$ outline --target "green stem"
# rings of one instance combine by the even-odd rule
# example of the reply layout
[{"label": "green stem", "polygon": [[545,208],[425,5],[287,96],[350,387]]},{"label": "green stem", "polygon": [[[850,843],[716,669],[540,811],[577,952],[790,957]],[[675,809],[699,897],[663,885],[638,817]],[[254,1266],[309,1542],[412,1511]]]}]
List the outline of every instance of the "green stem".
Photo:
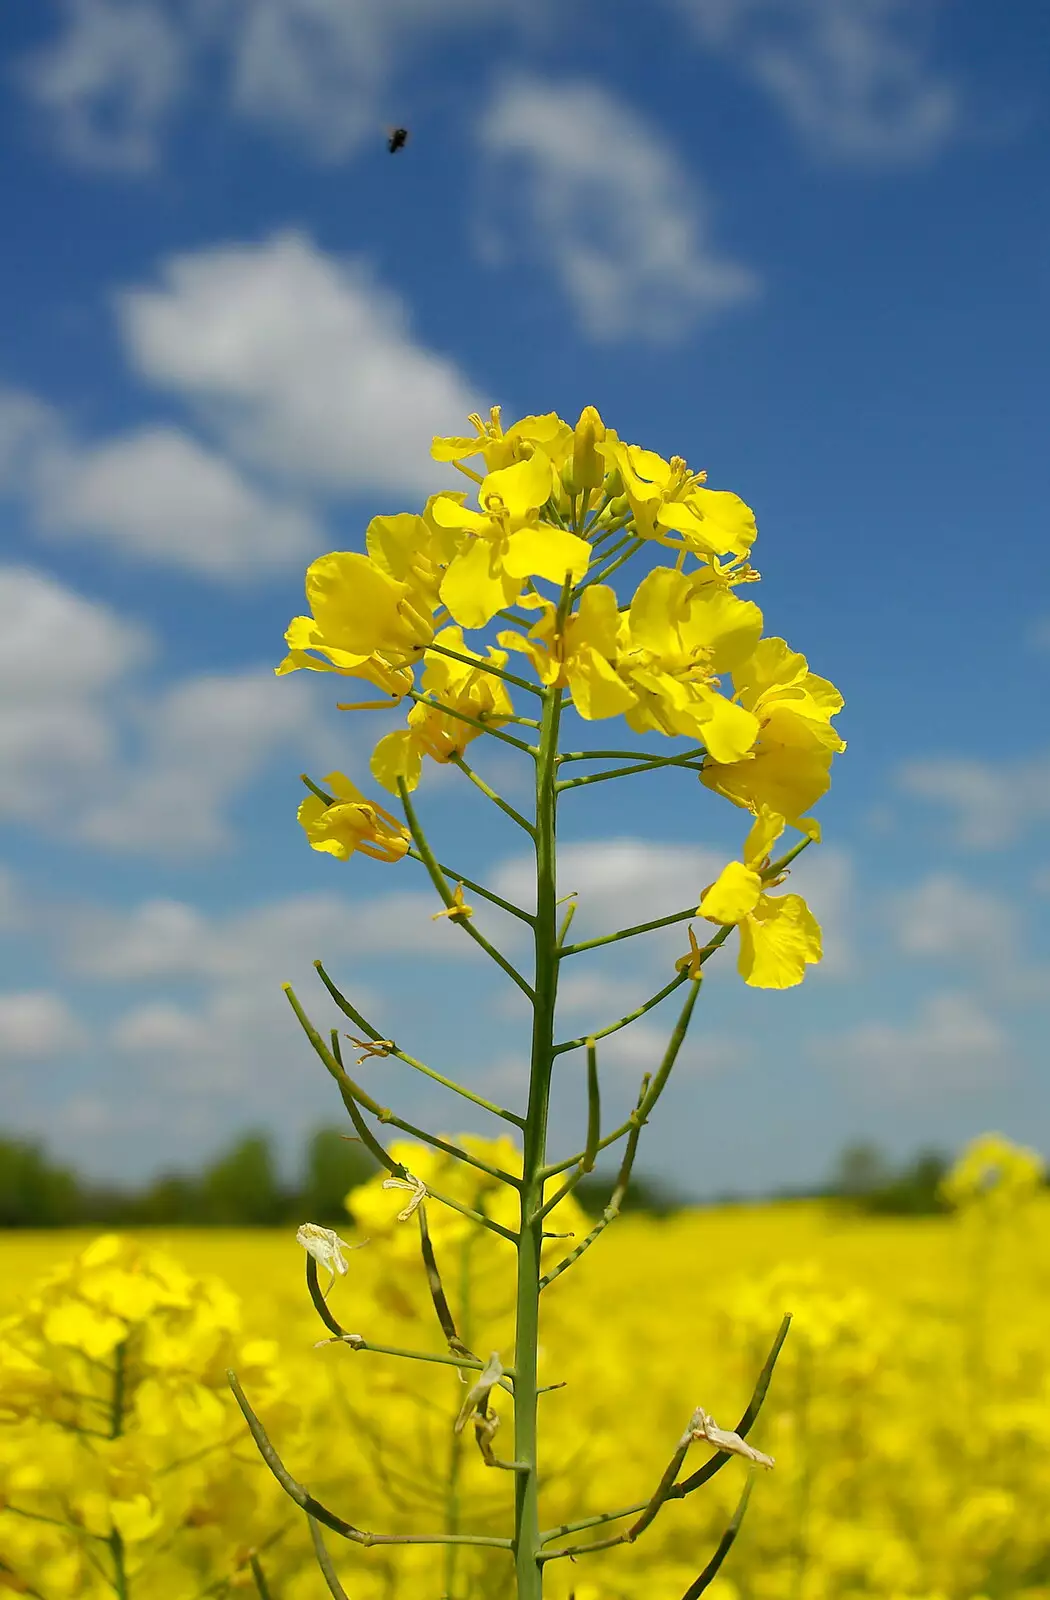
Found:
[{"label": "green stem", "polygon": [[603,772],[570,779],[560,780],[557,785],[559,792],[590,785],[603,781],[624,777],[642,772],[649,772],[672,767],[683,767],[700,772],[699,754],[695,751],[688,751],[679,756],[662,758],[645,758],[634,764]]},{"label": "green stem", "polygon": [[350,1541],[365,1547],[384,1545],[443,1545],[451,1542],[491,1548],[511,1549],[511,1540],[479,1535],[424,1534],[420,1535],[382,1534],[358,1528],[321,1504],[285,1467],[258,1417],[249,1403],[235,1374],[227,1368],[227,1380],[265,1463],[289,1497],[314,1519]]},{"label": "green stem", "polygon": [[446,646],[431,643],[425,647],[427,651],[439,654],[506,681],[538,697],[542,697],[543,692],[538,686],[519,676],[497,666],[489,660],[479,659],[456,651]]},{"label": "green stem", "polygon": [[543,1235],[542,1208],[557,988],[556,764],[561,708],[557,689],[546,691],[536,775],[536,820],[535,845],[537,888],[534,936],[535,961],[530,1088],[524,1143],[516,1302],[515,1460],[527,1469],[515,1473],[515,1520],[514,1543],[517,1600],[542,1600],[542,1582],[539,1507],[537,1418],[539,1311]]},{"label": "green stem", "polygon": [[[114,1349],[114,1365],[109,1437],[114,1440],[122,1435],[124,1422],[126,1375],[127,1343],[125,1338]],[[118,1600],[128,1600],[129,1590],[124,1555],[124,1540],[118,1528],[114,1528],[108,1538],[114,1569],[114,1587]]]},{"label": "green stem", "polygon": [[330,978],[320,961],[316,960],[314,965],[322,981],[339,1008],[370,1039],[390,1044],[388,1053],[434,1081],[493,1114],[518,1126],[523,1126],[523,1119],[516,1114],[499,1106],[430,1068],[388,1041],[383,1041],[383,1037],[341,993]]},{"label": "green stem", "polygon": [[[502,909],[531,927],[534,919],[531,914],[511,902],[504,899],[482,885],[443,863],[437,863],[441,872],[467,889]],[[425,865],[423,857],[412,847],[405,852],[410,857]]]},{"label": "green stem", "polygon": [[462,756],[457,754],[450,757],[449,762],[463,772],[479,790],[531,837],[535,837],[534,827],[519,812],[501,797],[470,767]]},{"label": "green stem", "polygon": [[505,733],[491,721],[470,715],[439,701],[431,695],[410,689],[405,695],[414,702],[438,711],[444,715],[450,716],[526,753],[535,756],[537,750],[526,742]]},{"label": "green stem", "polygon": [[[452,909],[455,904],[453,893],[439,867],[421,828],[403,778],[398,777],[398,788],[408,827],[424,865],[445,907]],[[453,918],[464,930],[512,979],[531,1002],[535,999],[532,987],[503,955],[473,926],[470,918],[461,915]]]},{"label": "green stem", "polygon": [[253,1552],[249,1560],[250,1569],[258,1592],[259,1600],[272,1600],[272,1594],[261,1565],[256,1556]]},{"label": "green stem", "polygon": [[563,958],[609,944],[693,918],[697,917],[697,906],[694,902],[690,906],[678,912],[590,940],[567,946],[561,946],[558,957]]},{"label": "green stem", "polygon": [[[687,980],[687,973],[677,973],[675,977],[635,1010],[603,1028],[590,1033],[555,1045],[555,1054],[559,1055],[585,1046],[589,1039],[599,1040],[621,1030],[659,1004]],[[548,1176],[579,1159],[578,1155],[554,1169],[548,1169]],[[613,1135],[604,1139],[601,1148],[620,1135]]]},{"label": "green stem", "polygon": [[317,1562],[333,1600],[349,1600],[337,1576],[325,1545],[319,1524],[313,1517],[308,1516],[307,1520]]}]

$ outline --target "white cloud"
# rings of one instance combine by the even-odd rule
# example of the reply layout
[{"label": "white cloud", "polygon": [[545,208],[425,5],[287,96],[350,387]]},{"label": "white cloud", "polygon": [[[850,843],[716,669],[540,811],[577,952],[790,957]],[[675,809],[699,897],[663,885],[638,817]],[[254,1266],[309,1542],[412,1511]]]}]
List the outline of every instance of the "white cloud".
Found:
[{"label": "white cloud", "polygon": [[[668,146],[642,117],[596,84],[582,81],[553,84],[520,76],[505,83],[483,116],[479,135],[496,167],[491,195],[512,199],[516,214],[484,221],[485,235],[498,238],[505,226],[516,253],[534,253],[555,273],[586,334],[600,341],[639,336],[659,341],[670,339],[689,323],[752,298],[760,286],[755,272],[721,254],[712,246],[705,199]],[[494,259],[506,253],[507,245],[499,243]]]},{"label": "white cloud", "polygon": [[149,0],[63,0],[64,28],[52,42],[22,64],[21,77],[24,89],[66,157],[85,166],[135,173],[149,169],[156,162],[158,135],[184,85],[187,65],[184,38],[164,6]]},{"label": "white cloud", "polygon": [[516,21],[528,8],[518,0],[506,0],[496,9],[485,0],[329,0],[248,0],[240,6],[230,42],[233,56],[232,97],[235,110],[253,121],[298,135],[320,159],[335,160],[347,155],[382,127],[381,106],[390,102],[388,86],[408,58],[423,45],[436,46],[441,34],[460,28],[476,28]]},{"label": "white cloud", "polygon": [[49,822],[61,811],[66,828],[72,823],[65,797],[76,793],[81,804],[115,757],[112,698],[130,672],[147,658],[151,644],[146,630],[102,604],[85,599],[41,572],[21,567],[0,568],[0,678],[5,690],[0,712],[0,815]]},{"label": "white cloud", "polygon": [[39,532],[54,540],[92,540],[126,556],[180,567],[208,577],[249,581],[301,563],[323,546],[325,534],[304,508],[260,490],[234,465],[177,427],[155,426],[93,445],[74,440],[56,411],[29,394],[0,390],[0,487],[26,501]]},{"label": "white cloud", "polygon": [[898,773],[898,786],[908,793],[954,812],[955,843],[971,849],[991,849],[1011,843],[1030,827],[1050,817],[1050,758],[1043,757],[1013,762],[984,762],[976,759],[946,757],[917,760],[905,764]]},{"label": "white cloud", "polygon": [[[559,894],[578,893],[578,907],[571,938],[588,937],[650,920],[685,908],[691,899],[698,901],[705,886],[715,878],[725,864],[723,854],[697,846],[667,845],[637,838],[624,837],[564,844],[559,849]],[[530,856],[506,859],[493,870],[492,885],[497,893],[526,909],[533,908],[535,897],[535,864]],[[686,942],[681,928],[677,937]]]},{"label": "white cloud", "polygon": [[77,1046],[83,1037],[82,1030],[62,997],[52,992],[41,990],[0,994],[0,1061],[49,1059]]},{"label": "white cloud", "polygon": [[152,899],[122,913],[95,908],[70,913],[64,918],[69,966],[76,974],[118,981],[192,977],[250,988],[281,981],[318,955],[328,963],[344,957],[419,954],[432,959],[481,960],[476,946],[445,920],[432,921],[434,897],[426,892],[397,891],[361,901],[335,894],[303,894],[225,915],[206,913],[184,902]]},{"label": "white cloud", "polygon": [[121,852],[177,855],[210,852],[230,842],[233,836],[226,813],[231,801],[279,747],[303,749],[322,761],[335,751],[335,741],[321,723],[308,685],[298,680],[275,679],[271,667],[221,674],[209,674],[181,681],[155,697],[141,714],[142,749],[113,774],[104,798],[85,810],[78,831],[85,840]]},{"label": "white cloud", "polygon": [[38,511],[46,532],[97,539],[123,554],[178,566],[211,577],[244,579],[289,567],[317,552],[324,538],[311,516],[301,509],[271,500],[255,490],[231,464],[176,428],[155,427],[91,448],[66,452],[44,476]]},{"label": "white cloud", "polygon": [[884,1021],[865,1022],[836,1036],[810,1042],[814,1059],[848,1076],[875,1099],[884,1096],[906,1098],[985,1087],[1012,1069],[1012,1044],[1004,1029],[970,995],[960,992],[940,992],[929,997],[911,1026]]},{"label": "white cloud", "polygon": [[875,166],[921,161],[935,155],[958,131],[961,98],[955,85],[929,63],[929,39],[936,5],[927,0],[668,0],[672,7],[690,25],[702,46],[736,64],[768,94],[814,155],[821,159]]},{"label": "white cloud", "polygon": [[[672,1025],[663,1026],[641,1019],[598,1043],[599,1066],[610,1064],[633,1073],[656,1072],[666,1052]],[[734,1069],[747,1061],[750,1053],[746,1044],[727,1035],[688,1035],[675,1062],[674,1072],[679,1079],[685,1074],[712,1075],[721,1071]]]},{"label": "white cloud", "polygon": [[969,885],[951,873],[932,874],[910,890],[889,897],[888,908],[898,949],[907,954],[938,958],[961,958],[987,965],[1009,962],[1015,950],[1017,933],[1015,910],[999,896]]},{"label": "white cloud", "polygon": [[[137,173],[155,164],[172,110],[202,80],[217,83],[224,107],[235,116],[291,138],[323,162],[343,159],[370,139],[376,143],[392,102],[392,86],[414,55],[438,49],[444,37],[458,31],[533,26],[547,10],[543,0],[504,0],[498,8],[483,0],[63,0],[61,26],[55,37],[21,67],[23,88],[50,125],[61,149],[72,159],[94,167]],[[404,96],[398,93],[398,118],[404,118]]]},{"label": "white cloud", "polygon": [[163,267],[161,287],[131,289],[118,296],[119,315],[133,366],[151,382],[188,398],[221,432],[231,451],[321,492],[428,491],[439,485],[442,472],[428,455],[433,434],[461,431],[478,400],[451,360],[427,350],[411,338],[402,301],[376,284],[361,263],[339,263],[302,234],[286,231],[259,245],[227,245],[170,258]]}]

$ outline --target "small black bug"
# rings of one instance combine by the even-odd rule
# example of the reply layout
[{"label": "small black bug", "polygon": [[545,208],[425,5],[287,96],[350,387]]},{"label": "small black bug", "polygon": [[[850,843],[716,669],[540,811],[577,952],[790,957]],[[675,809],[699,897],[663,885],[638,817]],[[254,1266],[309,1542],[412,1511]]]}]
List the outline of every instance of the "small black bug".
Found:
[{"label": "small black bug", "polygon": [[398,127],[391,131],[387,146],[389,153],[394,154],[404,147],[408,138],[408,130],[402,127]]}]

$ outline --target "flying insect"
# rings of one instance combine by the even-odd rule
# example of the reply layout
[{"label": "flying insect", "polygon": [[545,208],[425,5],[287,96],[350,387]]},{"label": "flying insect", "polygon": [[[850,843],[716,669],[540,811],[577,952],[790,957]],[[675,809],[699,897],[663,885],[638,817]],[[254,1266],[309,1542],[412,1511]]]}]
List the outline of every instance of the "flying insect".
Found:
[{"label": "flying insect", "polygon": [[389,153],[394,154],[403,149],[409,137],[408,130],[402,127],[398,127],[390,130],[387,146]]}]

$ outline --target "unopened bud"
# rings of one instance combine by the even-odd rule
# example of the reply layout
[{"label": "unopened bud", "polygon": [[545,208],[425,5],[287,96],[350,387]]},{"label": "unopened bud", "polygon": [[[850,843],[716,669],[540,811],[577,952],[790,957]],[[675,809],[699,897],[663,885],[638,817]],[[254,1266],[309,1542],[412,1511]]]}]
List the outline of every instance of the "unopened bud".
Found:
[{"label": "unopened bud", "polygon": [[605,463],[595,446],[604,441],[606,433],[605,425],[596,409],[588,405],[581,413],[574,432],[574,443],[572,463],[572,473],[575,489],[591,489],[599,487],[603,481]]}]

